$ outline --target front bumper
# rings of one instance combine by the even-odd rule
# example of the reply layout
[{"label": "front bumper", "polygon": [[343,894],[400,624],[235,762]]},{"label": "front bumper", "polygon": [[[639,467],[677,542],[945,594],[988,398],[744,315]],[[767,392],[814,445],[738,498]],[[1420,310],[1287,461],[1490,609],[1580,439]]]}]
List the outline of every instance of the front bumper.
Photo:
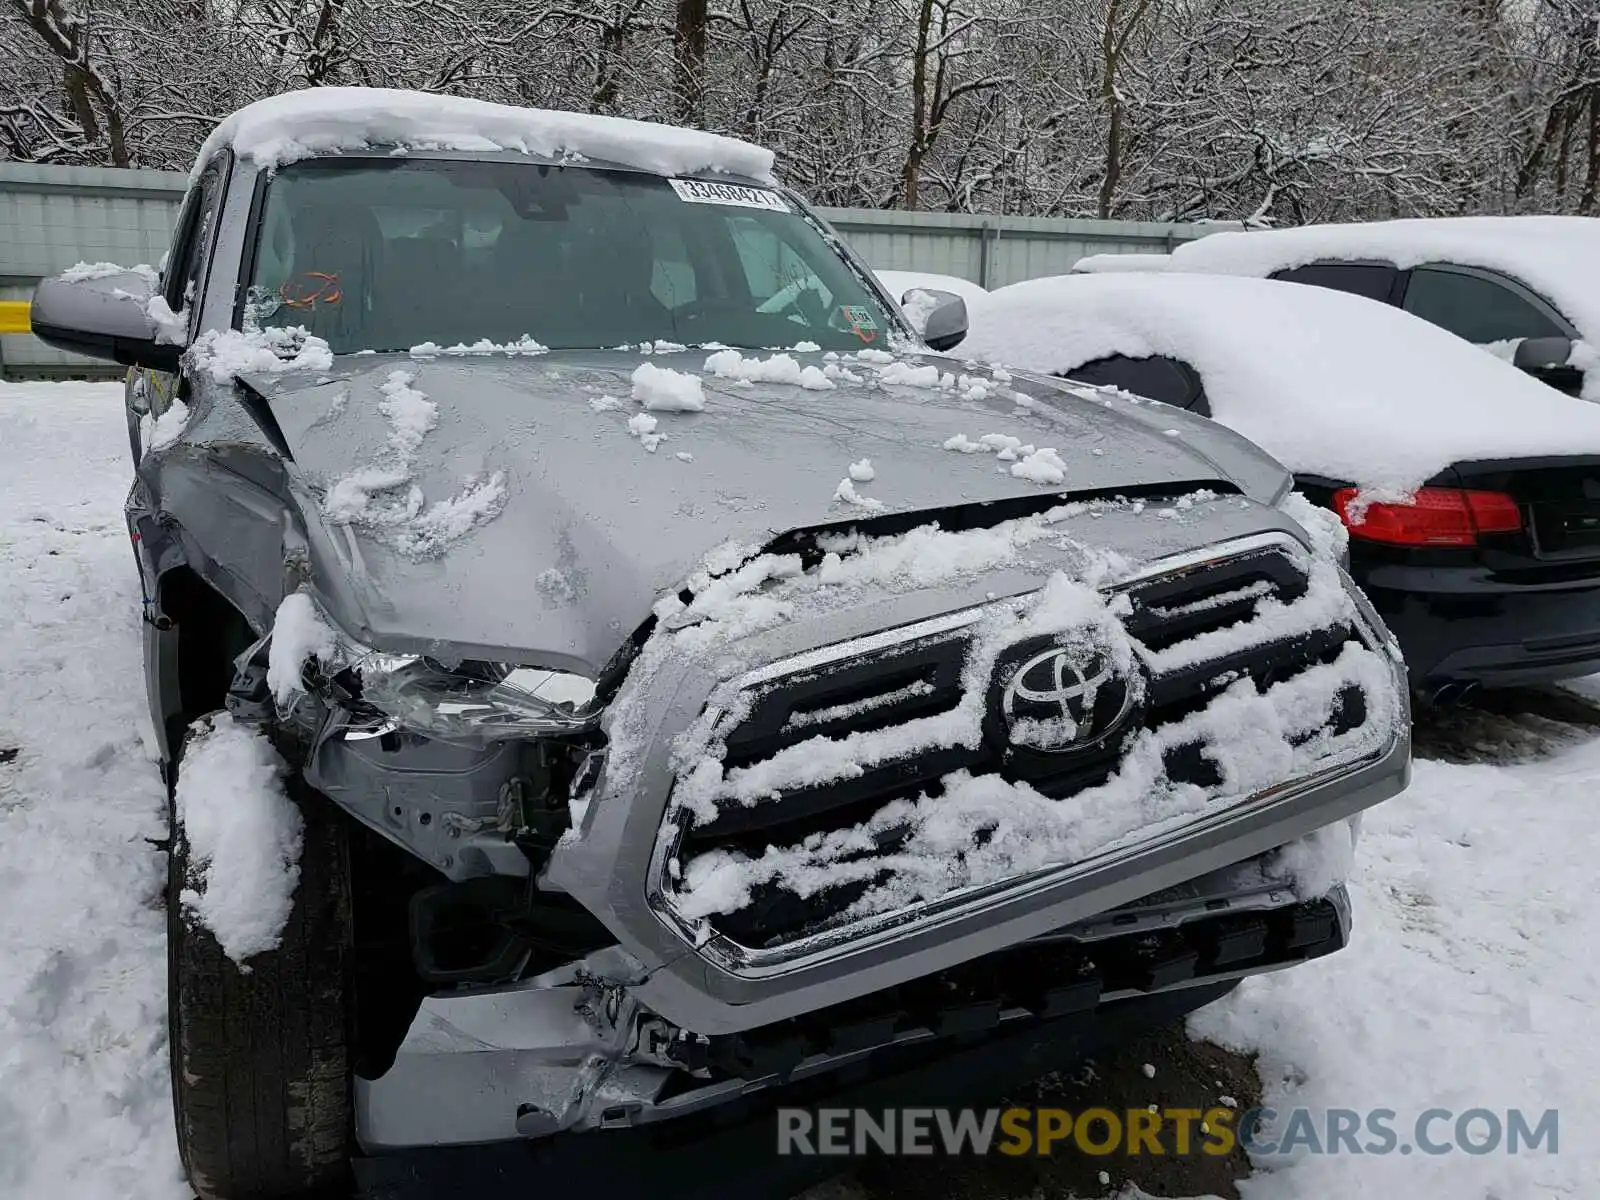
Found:
[{"label": "front bumper", "polygon": [[774,1154],[774,1109],[780,1104],[879,1109],[890,1107],[980,1107],[1000,1101],[1026,1083],[1053,1072],[1070,1070],[1086,1057],[1173,1021],[1225,994],[1232,984],[1224,982],[1117,1001],[1071,1020],[1020,1024],[1000,1030],[977,1046],[938,1043],[886,1051],[875,1060],[872,1075],[848,1069],[776,1089],[751,1091],[699,1116],[614,1130],[601,1137],[498,1141],[489,1145],[413,1147],[357,1157],[354,1166],[359,1195],[367,1200],[523,1200],[530,1196],[571,1191],[598,1196],[649,1196],[653,1200],[788,1200],[839,1172],[837,1157]]},{"label": "front bumper", "polygon": [[620,1130],[690,1120],[770,1093],[781,1098],[803,1085],[826,1095],[843,1078],[880,1072],[885,1053],[937,1058],[980,1040],[1004,1040],[1053,1026],[1091,1027],[1130,1002],[1186,993],[1204,996],[1245,976],[1276,970],[1338,951],[1350,937],[1351,909],[1342,884],[1315,900],[1298,901],[1286,886],[1266,884],[1247,891],[1229,891],[1255,870],[1224,872],[1188,887],[1181,899],[1135,906],[1005,949],[900,989],[742,1034],[691,1040],[675,1048],[680,1064],[667,1063],[651,1037],[663,1027],[631,999],[606,1012],[607,997],[584,984],[585,970],[492,993],[433,997],[425,1000],[392,1066],[379,1080],[356,1079],[357,1138],[368,1153],[535,1138],[569,1130]]}]

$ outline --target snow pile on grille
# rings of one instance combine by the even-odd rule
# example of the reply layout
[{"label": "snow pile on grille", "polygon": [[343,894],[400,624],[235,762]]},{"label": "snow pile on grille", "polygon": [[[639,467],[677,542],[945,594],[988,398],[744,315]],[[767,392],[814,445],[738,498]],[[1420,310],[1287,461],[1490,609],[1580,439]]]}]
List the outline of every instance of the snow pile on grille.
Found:
[{"label": "snow pile on grille", "polygon": [[[1324,288],[1227,276],[1161,273],[1072,276],[1033,280],[999,289],[978,309],[962,353],[1042,373],[1065,373],[1107,356],[1167,356],[1189,364],[1200,374],[1214,419],[1244,435],[1297,473],[1316,474],[1393,496],[1409,494],[1451,463],[1476,459],[1600,452],[1600,408],[1567,397],[1433,325],[1394,308]],[[1216,234],[1180,248],[1178,256],[1223,239],[1276,236]]]},{"label": "snow pile on grille", "polygon": [[414,560],[441,557],[453,544],[499,514],[509,499],[503,471],[469,477],[456,495],[429,503],[416,479],[418,454],[427,435],[439,425],[439,407],[413,386],[416,374],[398,369],[389,373],[380,386],[379,410],[389,422],[388,453],[331,483],[323,500],[323,511],[328,520],[360,529]]},{"label": "snow pile on grille", "polygon": [[598,159],[666,176],[711,171],[728,173],[771,183],[773,153],[729,137],[623,118],[521,108],[466,98],[385,88],[316,87],[281,94],[246,106],[223,120],[206,140],[195,162],[195,176],[214,153],[226,146],[259,168],[271,170],[313,155],[377,147],[418,150],[507,151],[569,162]]},{"label": "snow pile on grille", "polygon": [[189,848],[189,875],[180,898],[184,911],[213,934],[229,958],[243,967],[249,957],[276,948],[291,912],[303,832],[303,818],[282,789],[287,765],[261,734],[234,722],[228,714],[218,714],[193,726],[180,771],[175,797],[177,815]]},{"label": "snow pile on grille", "polygon": [[325,371],[333,367],[333,356],[327,342],[301,326],[260,328],[246,332],[237,330],[207,331],[200,335],[188,352],[194,367],[211,375],[215,383],[226,384],[237,376],[249,373],[277,374],[300,370]]},{"label": "snow pile on grille", "polygon": [[[841,537],[826,542],[824,559],[809,569],[797,555],[756,555],[735,568],[689,581],[690,601],[673,596],[657,608],[658,627],[624,689],[611,730],[613,784],[635,769],[647,731],[628,699],[670,656],[701,656],[728,679],[737,668],[739,638],[800,617],[813,617],[860,600],[863,590],[907,590],[1025,560],[1030,546],[1076,557],[1025,600],[994,604],[972,627],[960,702],[951,709],[882,729],[808,738],[755,763],[725,768],[726,737],[748,711],[752,697],[727,683],[673,747],[674,809],[694,824],[711,822],[724,808],[775,803],[785,791],[859,778],[870,769],[928,750],[981,746],[986,695],[1000,655],[1013,644],[1040,635],[1093,644],[1141,689],[1135,657],[1156,673],[1271,642],[1298,630],[1354,622],[1358,613],[1336,564],[1341,531],[1304,513],[1317,550],[1304,556],[1309,586],[1297,600],[1258,599],[1251,617],[1202,637],[1201,651],[1181,643],[1153,655],[1134,645],[1122,623],[1132,607],[1117,585],[1132,574],[1131,564],[1078,544],[1053,526],[1094,506],[1070,505],[989,529],[949,533],[930,527],[889,538]],[[859,824],[751,855],[716,847],[678,864],[676,906],[691,920],[736,912],[760,891],[778,887],[802,897],[849,884],[861,891],[845,915],[851,919],[896,911],[965,888],[1089,858],[1179,827],[1242,797],[1389,744],[1399,712],[1392,662],[1383,651],[1352,641],[1334,658],[1267,688],[1244,676],[1218,690],[1199,710],[1155,728],[1129,727],[1119,768],[1104,782],[1062,801],[996,775],[948,774],[934,794],[892,800]],[[1217,787],[1176,780],[1167,775],[1166,752],[1198,744],[1222,781]],[[1352,685],[1365,696],[1367,720],[1341,732],[1328,722]]]}]

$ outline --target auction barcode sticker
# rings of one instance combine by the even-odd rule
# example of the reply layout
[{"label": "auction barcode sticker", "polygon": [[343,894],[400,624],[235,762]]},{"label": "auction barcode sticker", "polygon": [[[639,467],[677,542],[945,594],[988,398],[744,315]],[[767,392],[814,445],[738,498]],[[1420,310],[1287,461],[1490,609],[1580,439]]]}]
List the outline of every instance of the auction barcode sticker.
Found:
[{"label": "auction barcode sticker", "polygon": [[681,200],[693,203],[717,204],[784,212],[792,211],[781,195],[768,189],[708,181],[672,178],[667,181]]}]

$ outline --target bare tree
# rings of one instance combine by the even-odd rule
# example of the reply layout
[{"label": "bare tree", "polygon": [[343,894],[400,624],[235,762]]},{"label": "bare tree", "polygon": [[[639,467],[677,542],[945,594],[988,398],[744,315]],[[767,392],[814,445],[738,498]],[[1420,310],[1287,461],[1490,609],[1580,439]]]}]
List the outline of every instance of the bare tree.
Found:
[{"label": "bare tree", "polygon": [[1439,213],[1518,211],[1600,212],[1600,0],[1444,0],[1443,7],[1410,0],[974,0],[582,0],[91,0],[0,0],[0,157],[47,162],[184,167],[215,120],[257,97],[326,83],[391,86],[684,123],[759,140],[777,150],[786,178],[821,203],[1157,219],[1229,218],[1264,223]]}]

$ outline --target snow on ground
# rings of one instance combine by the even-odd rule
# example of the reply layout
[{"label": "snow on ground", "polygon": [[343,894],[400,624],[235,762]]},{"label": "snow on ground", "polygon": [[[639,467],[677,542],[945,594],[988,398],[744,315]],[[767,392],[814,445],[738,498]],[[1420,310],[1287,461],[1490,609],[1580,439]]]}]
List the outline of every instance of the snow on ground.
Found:
[{"label": "snow on ground", "polygon": [[[54,1200],[179,1200],[184,1197],[169,1119],[161,901],[163,857],[147,840],[165,836],[162,791],[146,729],[139,643],[139,593],[120,510],[130,467],[119,390],[115,385],[0,385],[0,636],[0,752],[0,800],[0,1170],[0,1198],[49,1196]],[[1192,1020],[1194,1033],[1260,1051],[1269,1105],[1396,1109],[1403,1123],[1427,1107],[1561,1109],[1559,1155],[1324,1157],[1263,1171],[1240,1186],[1246,1200],[1336,1200],[1373,1195],[1435,1200],[1587,1197],[1600,1171],[1594,1112],[1600,1053],[1590,1035],[1600,930],[1593,883],[1600,838],[1593,779],[1600,774],[1600,739],[1540,761],[1508,766],[1419,763],[1411,791],[1366,814],[1352,882],[1356,920],[1353,946],[1332,958],[1254,981]]]},{"label": "snow on ground", "polygon": [[[1545,1109],[1559,1109],[1560,1154],[1310,1156],[1241,1184],[1244,1200],[1320,1200],[1371,1195],[1447,1200],[1593,1196],[1600,1169],[1596,1109],[1600,1046],[1591,1035],[1594,998],[1600,991],[1600,922],[1594,883],[1600,840],[1595,781],[1600,772],[1600,740],[1543,761],[1507,767],[1419,762],[1411,789],[1365,815],[1352,883],[1355,923],[1352,946],[1325,961],[1245,982],[1235,994],[1191,1018],[1191,1032],[1237,1048],[1259,1050],[1267,1106],[1396,1110],[1395,1130],[1409,1142],[1411,1121],[1428,1108],[1529,1109],[1530,1127]],[[1436,1142],[1453,1127],[1447,1122],[1432,1127]]]},{"label": "snow on ground", "polygon": [[0,1093],[0,1196],[60,1200],[176,1200],[184,1195],[171,1125],[165,1034],[166,1007],[162,896],[165,858],[148,840],[165,837],[164,793],[147,731],[140,647],[140,598],[121,507],[131,473],[119,386],[75,384],[0,386],[0,629],[0,749],[17,749],[15,761],[0,764]]}]

